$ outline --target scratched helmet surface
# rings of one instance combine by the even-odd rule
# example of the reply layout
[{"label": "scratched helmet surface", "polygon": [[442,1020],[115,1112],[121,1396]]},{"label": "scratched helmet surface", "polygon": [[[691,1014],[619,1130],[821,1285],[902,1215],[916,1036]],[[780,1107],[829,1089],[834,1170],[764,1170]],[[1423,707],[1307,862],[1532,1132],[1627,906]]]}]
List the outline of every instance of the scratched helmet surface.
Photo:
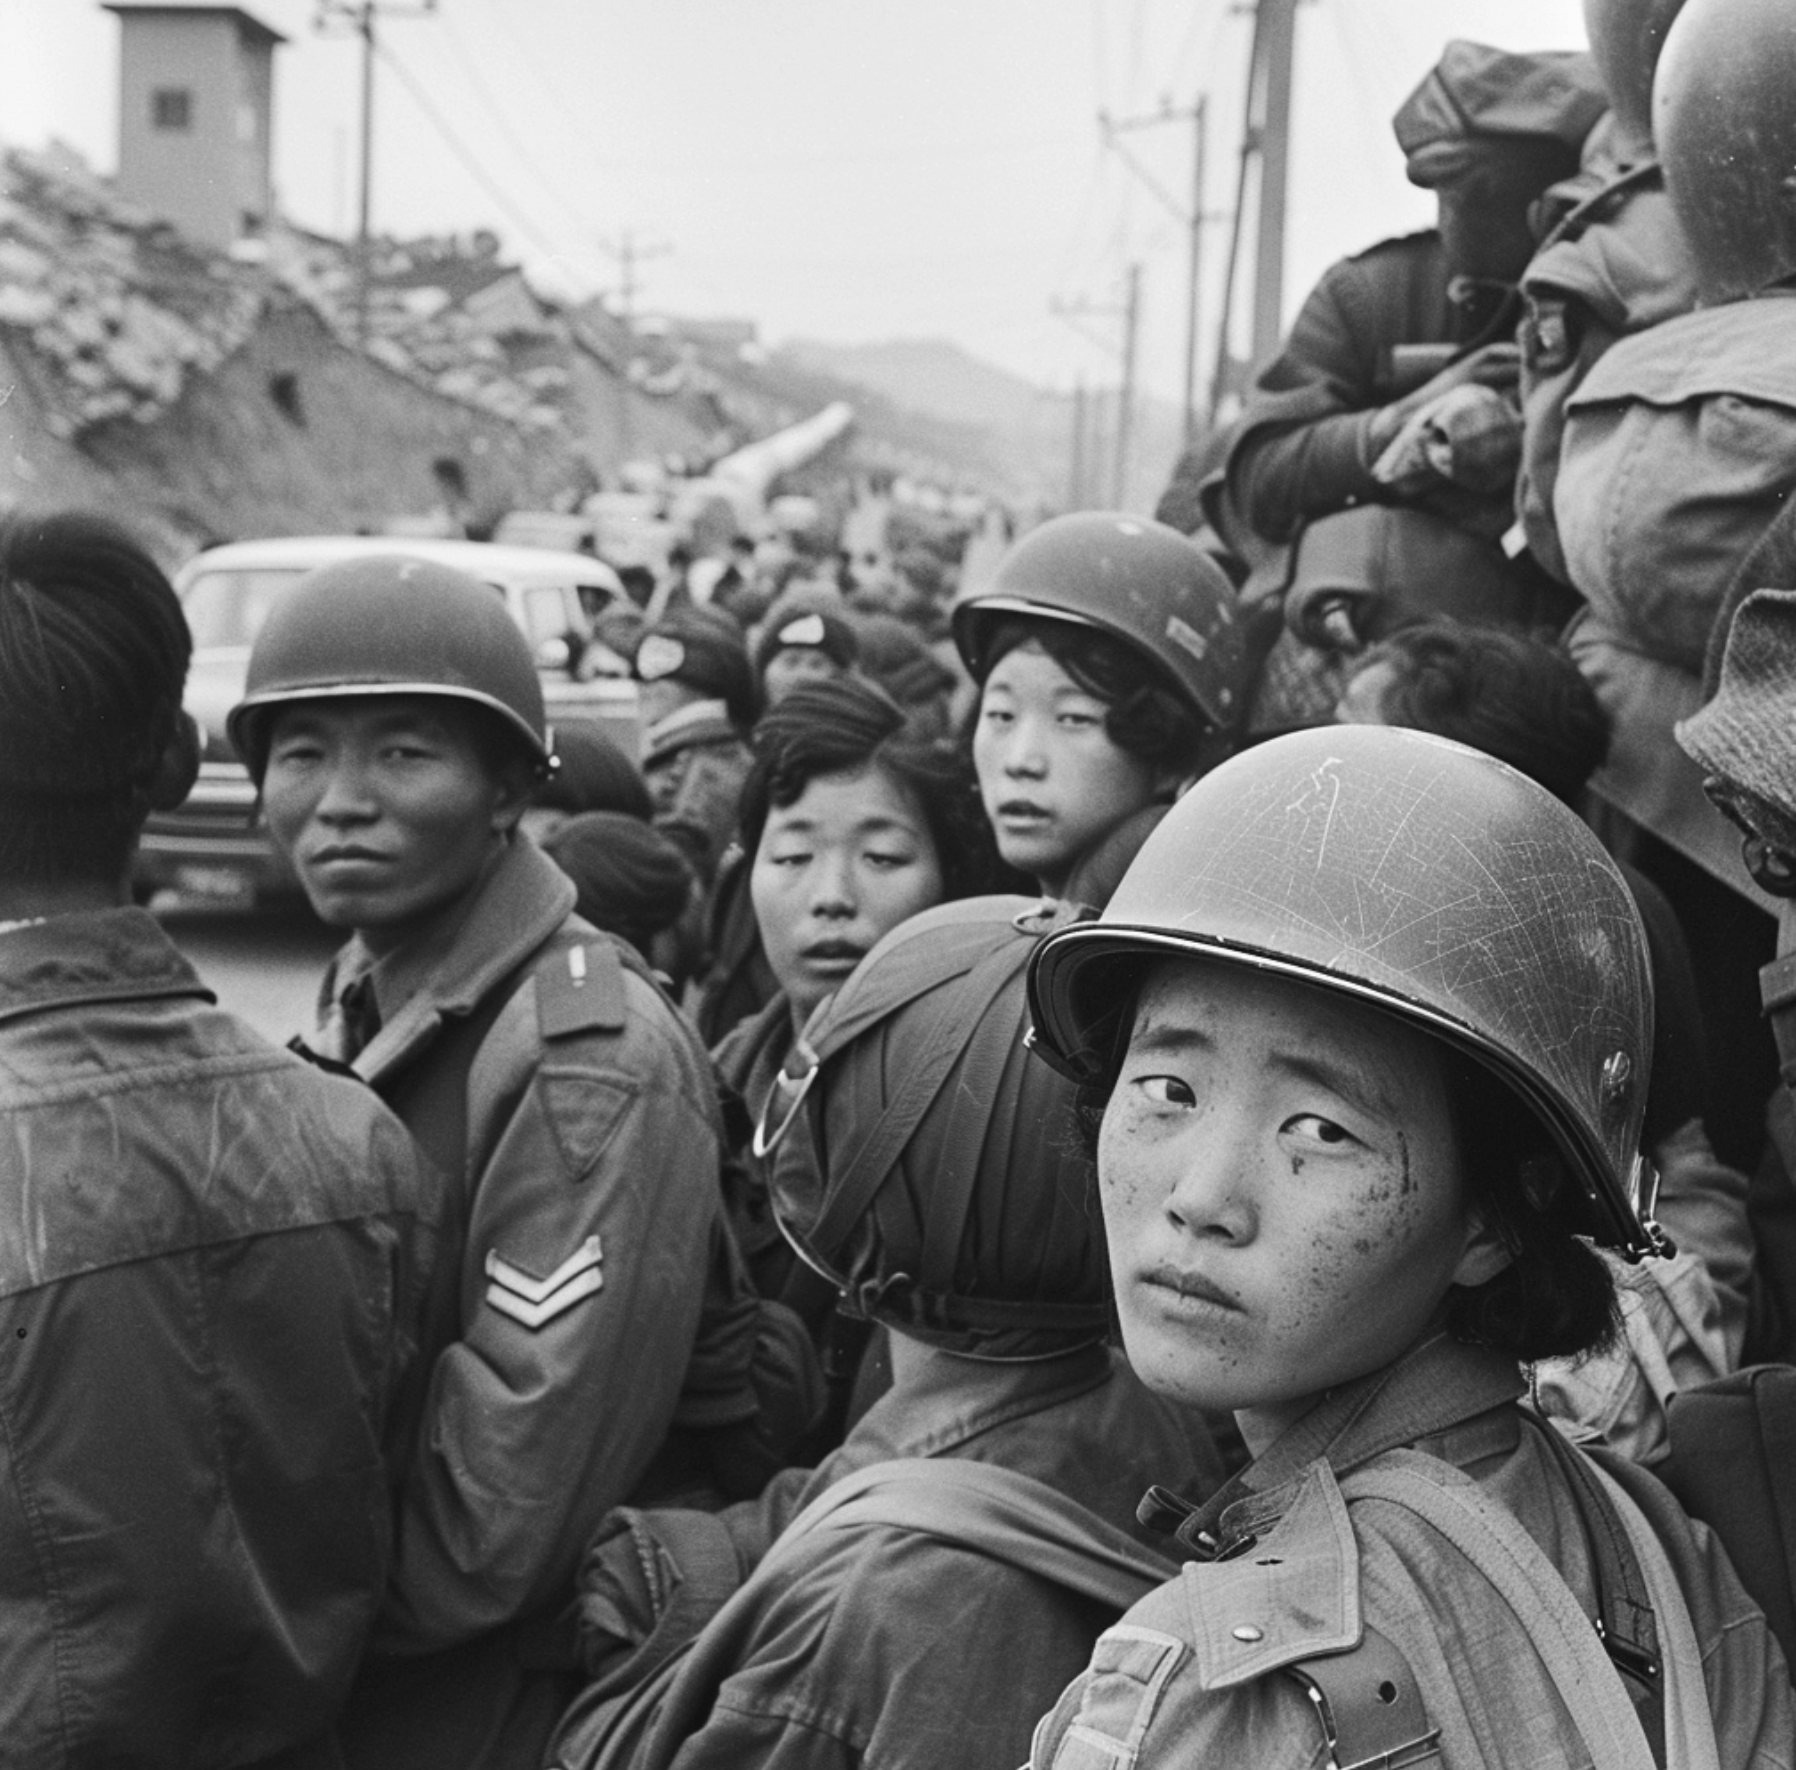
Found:
[{"label": "scratched helmet surface", "polygon": [[1167,684],[1214,728],[1226,729],[1235,722],[1243,690],[1244,646],[1236,595],[1225,574],[1196,544],[1168,525],[1133,515],[1085,512],[1056,517],[1031,530],[1004,555],[991,579],[959,598],[949,613],[952,633],[964,663],[976,681],[985,681],[992,637],[1003,621],[1020,616],[1056,620],[1104,632],[1143,656]]},{"label": "scratched helmet surface", "polygon": [[1224,762],[1179,801],[1143,847],[1100,920],[1053,933],[1034,956],[1029,983],[1036,1049],[1064,1073],[1099,1083],[1114,1072],[1133,995],[1146,964],[1164,956],[1200,958],[1285,975],[1394,1014],[1446,1042],[1494,1073],[1547,1129],[1581,1187],[1578,1232],[1635,1257],[1658,1247],[1641,1209],[1651,1176],[1638,1151],[1652,1040],[1652,989],[1641,922],[1624,879],[1587,826],[1553,796],[1508,766],[1459,744],[1410,730],[1337,726],[1286,735]]},{"label": "scratched helmet surface", "polygon": [[540,679],[527,642],[498,591],[468,574],[422,558],[381,555],[340,561],[309,572],[281,596],[257,637],[249,659],[244,696],[226,717],[230,739],[258,782],[266,765],[271,720],[277,708],[297,701],[398,694],[446,697],[486,708],[516,734],[539,765],[549,763],[550,743]]}]

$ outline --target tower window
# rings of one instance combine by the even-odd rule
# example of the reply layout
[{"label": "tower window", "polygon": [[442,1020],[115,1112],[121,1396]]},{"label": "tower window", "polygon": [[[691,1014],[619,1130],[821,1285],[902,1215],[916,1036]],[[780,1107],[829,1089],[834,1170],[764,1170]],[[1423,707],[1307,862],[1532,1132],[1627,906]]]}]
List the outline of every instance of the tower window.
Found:
[{"label": "tower window", "polygon": [[185,131],[192,127],[192,90],[187,88],[157,88],[151,92],[151,111],[152,125],[156,130]]}]

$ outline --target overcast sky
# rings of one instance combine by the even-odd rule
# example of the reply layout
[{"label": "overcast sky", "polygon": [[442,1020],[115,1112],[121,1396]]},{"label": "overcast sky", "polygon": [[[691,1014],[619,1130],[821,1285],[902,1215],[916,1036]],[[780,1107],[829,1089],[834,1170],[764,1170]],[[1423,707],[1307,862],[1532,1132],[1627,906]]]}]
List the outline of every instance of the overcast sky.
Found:
[{"label": "overcast sky", "polygon": [[[941,336],[1050,387],[1114,377],[1123,266],[1144,264],[1143,380],[1172,398],[1181,384],[1185,237],[1178,222],[1099,136],[1098,110],[1128,118],[1211,94],[1209,208],[1231,205],[1251,16],[1227,0],[439,0],[433,15],[387,17],[378,72],[375,227],[403,232],[494,227],[547,287],[581,295],[618,285],[615,245],[636,236],[643,308],[755,318],[770,342],[797,335],[846,342]],[[1452,35],[1515,48],[1581,47],[1580,0],[1307,0],[1301,11],[1287,294],[1292,307],[1334,257],[1429,221],[1430,200],[1405,184],[1388,117]],[[0,140],[31,146],[59,135],[107,171],[116,164],[117,21],[93,0],[0,0]],[[276,55],[276,184],[286,212],[314,228],[354,228],[359,53],[353,39],[317,33],[318,0],[251,0],[248,9],[291,39]],[[1190,125],[1164,124],[1126,136],[1143,165],[1182,203],[1190,186]],[[1212,226],[1205,243],[1212,272],[1220,269],[1227,227]],[[1214,280],[1205,294],[1206,330],[1220,303]]]}]

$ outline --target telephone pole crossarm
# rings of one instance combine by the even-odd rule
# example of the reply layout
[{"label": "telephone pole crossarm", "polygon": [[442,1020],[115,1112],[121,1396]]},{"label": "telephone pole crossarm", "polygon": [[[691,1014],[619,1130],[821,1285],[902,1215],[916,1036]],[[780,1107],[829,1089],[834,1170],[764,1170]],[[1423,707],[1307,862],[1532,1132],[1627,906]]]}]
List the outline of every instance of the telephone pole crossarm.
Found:
[{"label": "telephone pole crossarm", "polygon": [[434,13],[436,0],[417,0],[411,4],[398,5],[391,0],[319,0],[314,29],[322,34],[353,34],[361,39],[361,103],[358,223],[355,249],[356,275],[355,335],[358,346],[366,346],[369,328],[370,287],[372,276],[372,216],[374,108],[374,64],[377,47],[377,22],[382,18],[426,17]]}]

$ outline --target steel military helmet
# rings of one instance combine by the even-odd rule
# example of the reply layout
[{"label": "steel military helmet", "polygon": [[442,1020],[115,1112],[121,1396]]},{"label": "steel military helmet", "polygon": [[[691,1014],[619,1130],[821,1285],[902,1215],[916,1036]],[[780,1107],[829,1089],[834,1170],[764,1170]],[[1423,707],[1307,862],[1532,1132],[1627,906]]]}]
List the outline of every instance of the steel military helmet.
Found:
[{"label": "steel military helmet", "polygon": [[1113,1076],[1144,961],[1183,955],[1278,973],[1390,1012],[1467,1055],[1505,1084],[1549,1134],[1580,1187],[1576,1231],[1634,1258],[1668,1247],[1649,1216],[1654,1177],[1638,1153],[1652,1045],[1652,993],[1642,925],[1625,880],[1587,826],[1549,793],[1506,765],[1457,743],[1415,731],[1362,725],[1290,733],[1224,762],[1181,798],[1142,849],[1100,920],[1056,931],[1035,954],[1029,981],[1035,1048],[1064,1074],[1094,1084]]},{"label": "steel military helmet", "polygon": [[1235,592],[1220,567],[1180,531],[1153,520],[1115,513],[1078,513],[1053,518],[1030,531],[1005,554],[991,580],[959,598],[950,611],[951,631],[963,661],[977,682],[989,672],[991,639],[1004,620],[1019,616],[1058,621],[1102,632],[1145,657],[1165,682],[1215,729],[1233,725],[1243,691],[1244,645]]},{"label": "steel military helmet", "polygon": [[882,939],[808,1027],[796,1062],[772,1093],[758,1136],[777,1219],[799,1256],[844,1291],[850,1308],[930,1344],[989,1362],[1047,1358],[1103,1340],[1109,1325],[1107,1258],[1088,1159],[1074,1131],[1074,1085],[1028,1056],[1024,967],[1046,931],[1070,914],[1018,896],[960,900],[913,917]]},{"label": "steel military helmet", "polygon": [[250,656],[244,696],[226,718],[230,739],[258,783],[266,766],[271,718],[279,707],[304,700],[398,694],[438,696],[484,707],[514,732],[540,767],[553,765],[539,674],[527,643],[498,593],[470,575],[418,557],[380,555],[340,561],[309,572],[278,600],[257,637]]},{"label": "steel military helmet", "polygon": [[1716,302],[1751,294],[1796,272],[1796,67],[1796,10],[1784,0],[1689,0],[1667,33],[1654,85],[1653,130],[1672,206],[1690,246],[1706,300]]},{"label": "steel military helmet", "polygon": [[1590,51],[1618,122],[1632,141],[1644,144],[1652,141],[1652,95],[1654,75],[1668,31],[1685,0],[1584,0],[1583,10]]}]

